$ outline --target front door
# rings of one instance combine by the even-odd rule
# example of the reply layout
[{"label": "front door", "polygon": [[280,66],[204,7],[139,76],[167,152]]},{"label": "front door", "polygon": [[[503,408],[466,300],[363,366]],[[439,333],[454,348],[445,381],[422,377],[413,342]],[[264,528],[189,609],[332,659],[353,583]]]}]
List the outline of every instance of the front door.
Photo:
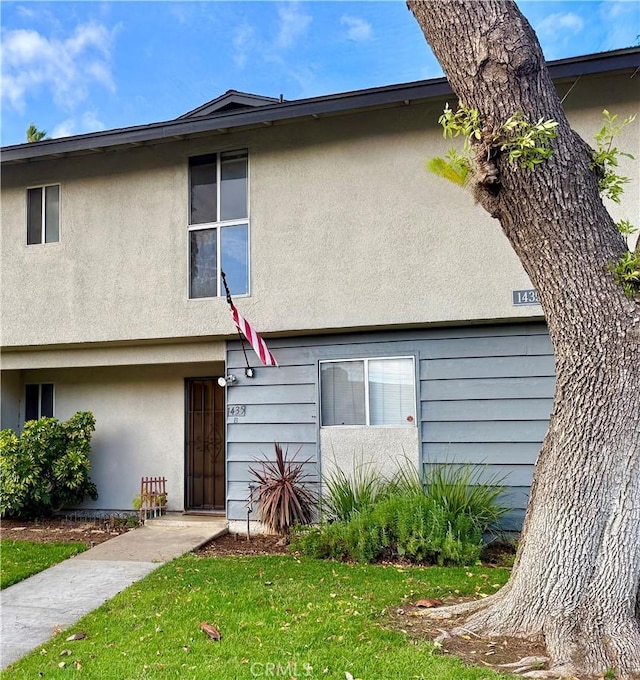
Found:
[{"label": "front door", "polygon": [[215,377],[202,379],[187,379],[186,384],[186,510],[225,511],[225,418],[224,389],[219,386]]}]

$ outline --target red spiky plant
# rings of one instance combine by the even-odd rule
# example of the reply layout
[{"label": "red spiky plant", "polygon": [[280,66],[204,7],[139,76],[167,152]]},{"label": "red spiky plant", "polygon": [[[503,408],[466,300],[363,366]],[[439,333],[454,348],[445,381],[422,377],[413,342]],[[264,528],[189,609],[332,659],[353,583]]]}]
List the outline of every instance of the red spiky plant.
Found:
[{"label": "red spiky plant", "polygon": [[304,469],[305,464],[311,463],[311,459],[300,461],[296,460],[301,448],[291,457],[288,456],[288,448],[284,453],[280,444],[275,443],[275,460],[266,459],[259,461],[259,469],[249,468],[250,472],[258,483],[253,495],[257,501],[257,515],[270,531],[287,536],[295,523],[303,525],[312,523],[316,502],[316,494],[308,487],[309,475]]}]

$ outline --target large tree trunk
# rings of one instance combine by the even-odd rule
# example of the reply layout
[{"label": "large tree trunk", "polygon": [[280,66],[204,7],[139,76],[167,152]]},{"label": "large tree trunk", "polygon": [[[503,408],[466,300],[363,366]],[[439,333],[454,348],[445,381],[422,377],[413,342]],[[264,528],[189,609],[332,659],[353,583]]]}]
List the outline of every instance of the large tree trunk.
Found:
[{"label": "large tree trunk", "polygon": [[467,106],[478,109],[483,119],[500,124],[518,110],[533,122],[543,117],[560,123],[552,157],[531,171],[510,164],[498,156],[499,185],[474,188],[480,204],[497,219],[537,290],[544,310],[556,358],[557,385],[551,422],[538,458],[523,534],[512,577],[500,593],[467,609],[474,611],[464,626],[486,634],[544,638],[556,673],[584,675],[614,669],[624,678],[640,672],[640,303],[626,298],[608,269],[626,251],[626,245],[599,197],[595,173],[590,168],[590,149],[569,127],[532,28],[511,0],[457,0],[426,2],[410,0],[408,4],[442,65],[455,92]]}]

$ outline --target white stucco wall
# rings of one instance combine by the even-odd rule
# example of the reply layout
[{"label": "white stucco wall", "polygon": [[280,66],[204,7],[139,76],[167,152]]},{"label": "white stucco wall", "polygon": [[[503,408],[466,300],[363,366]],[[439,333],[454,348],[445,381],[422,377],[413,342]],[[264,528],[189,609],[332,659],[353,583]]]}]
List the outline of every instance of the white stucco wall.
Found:
[{"label": "white stucco wall", "polygon": [[96,502],[89,501],[82,507],[118,510],[133,509],[132,499],[139,492],[141,476],[163,476],[167,478],[168,510],[184,510],[184,377],[222,374],[222,364],[211,364],[190,367],[180,366],[134,366],[107,368],[23,371],[24,382],[53,382],[55,386],[55,417],[64,421],[79,410],[92,411],[96,419],[96,429],[92,442],[92,478],[97,484],[100,497]]},{"label": "white stucco wall", "polygon": [[[235,331],[224,299],[187,300],[187,159],[191,155],[248,147],[250,158],[251,260],[251,296],[237,301],[244,314],[264,333],[278,333],[531,317],[541,314],[540,307],[512,307],[511,290],[531,287],[527,278],[500,231],[499,225],[474,204],[471,196],[424,171],[426,158],[446,153],[448,146],[435,123],[445,101],[305,121],[152,146],[7,167],[2,174],[2,344],[13,347],[150,340],[155,338],[230,337]],[[603,107],[625,116],[638,110],[637,89],[629,87],[628,77],[580,79],[565,102],[574,126],[589,138],[600,126]],[[48,183],[61,184],[60,243],[31,246],[25,245],[25,187]],[[614,206],[614,213],[639,223],[637,164],[620,166],[631,178],[624,206]],[[621,137],[619,147],[633,150],[640,147],[639,123]]]},{"label": "white stucco wall", "polygon": [[225,362],[225,342],[220,340],[203,340],[198,342],[152,344],[148,343],[120,346],[115,345],[97,346],[49,348],[39,349],[6,349],[2,352],[1,361],[4,369],[19,369],[90,367],[136,365],[209,363],[214,361]]},{"label": "white stucco wall", "polygon": [[20,424],[20,405],[22,398],[23,385],[20,371],[12,371],[2,370],[0,377],[0,429],[10,428],[17,431]]},{"label": "white stucco wall", "polygon": [[391,478],[402,468],[409,466],[418,469],[420,454],[419,432],[417,427],[326,427],[320,429],[320,467],[323,478],[330,478],[336,467],[352,478],[354,470],[360,467],[380,473],[384,477]]}]

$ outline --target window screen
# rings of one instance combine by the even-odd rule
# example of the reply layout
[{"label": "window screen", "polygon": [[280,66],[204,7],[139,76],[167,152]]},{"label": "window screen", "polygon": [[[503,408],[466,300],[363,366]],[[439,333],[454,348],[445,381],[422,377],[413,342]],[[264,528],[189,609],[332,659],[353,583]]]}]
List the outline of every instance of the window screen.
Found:
[{"label": "window screen", "polygon": [[401,426],[413,425],[415,421],[415,385],[414,362],[412,357],[364,359],[354,361],[320,362],[321,420],[323,426],[350,425]]}]

